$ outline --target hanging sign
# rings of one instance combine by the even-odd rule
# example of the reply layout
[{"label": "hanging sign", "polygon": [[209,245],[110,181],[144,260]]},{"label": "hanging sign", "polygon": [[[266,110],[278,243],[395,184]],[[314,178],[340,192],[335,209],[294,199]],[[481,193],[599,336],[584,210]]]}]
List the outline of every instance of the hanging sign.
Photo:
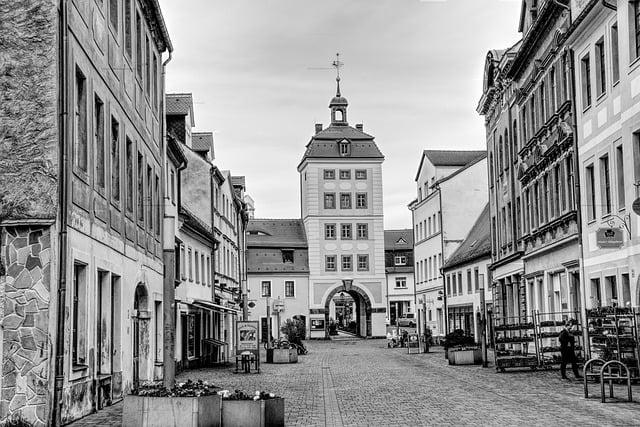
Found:
[{"label": "hanging sign", "polygon": [[640,197],[639,197],[635,199],[632,205],[632,209],[635,214],[640,215]]},{"label": "hanging sign", "polygon": [[621,229],[615,228],[599,228],[596,232],[596,243],[598,247],[602,249],[613,248],[620,248],[623,244],[623,234]]}]

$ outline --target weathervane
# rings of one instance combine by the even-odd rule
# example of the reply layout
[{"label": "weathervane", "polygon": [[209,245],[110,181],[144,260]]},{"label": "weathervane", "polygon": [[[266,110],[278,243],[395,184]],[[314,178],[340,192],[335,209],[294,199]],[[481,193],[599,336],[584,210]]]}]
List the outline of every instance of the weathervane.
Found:
[{"label": "weathervane", "polygon": [[337,60],[333,61],[332,65],[336,70],[337,93],[337,95],[336,96],[340,97],[340,85],[339,87],[340,79],[340,69],[344,64],[339,58],[340,54],[336,52],[336,59]]}]

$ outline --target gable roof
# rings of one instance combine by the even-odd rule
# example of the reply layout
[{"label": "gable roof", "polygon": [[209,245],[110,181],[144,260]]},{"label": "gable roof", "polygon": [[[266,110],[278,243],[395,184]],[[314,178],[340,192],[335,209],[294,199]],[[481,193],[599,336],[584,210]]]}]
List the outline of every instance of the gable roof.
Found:
[{"label": "gable roof", "polygon": [[253,219],[248,222],[246,229],[247,233],[246,239],[247,243],[247,247],[264,247],[289,248],[308,248],[306,235],[303,222],[299,219]]},{"label": "gable roof", "polygon": [[491,253],[490,218],[489,204],[487,204],[482,211],[465,239],[445,263],[443,268],[450,269],[460,265],[465,264],[477,259],[485,257],[490,257]]},{"label": "gable roof", "polygon": [[487,153],[483,151],[483,155],[477,157],[473,160],[464,166],[458,169],[454,172],[438,180],[430,186],[433,187],[452,178],[468,169],[477,163],[487,158]]},{"label": "gable roof", "polygon": [[231,178],[232,186],[237,187],[235,186],[239,186],[243,188],[243,189],[246,188],[246,180],[245,176],[231,176]]},{"label": "gable roof", "polygon": [[413,229],[402,229],[400,230],[384,230],[384,236],[385,250],[413,250]]},{"label": "gable roof", "polygon": [[182,93],[180,94],[166,94],[165,101],[165,107],[167,115],[180,115],[185,116],[190,113],[191,121],[191,127],[195,126],[194,116],[193,99],[191,93]]},{"label": "gable roof", "polygon": [[418,180],[420,172],[424,163],[425,158],[429,160],[435,167],[442,166],[463,166],[476,159],[484,154],[486,156],[486,150],[424,150],[416,175],[415,180],[416,182]]},{"label": "gable roof", "polygon": [[200,152],[209,152],[212,159],[214,158],[213,143],[213,132],[193,132],[192,135],[192,147],[193,151]]}]

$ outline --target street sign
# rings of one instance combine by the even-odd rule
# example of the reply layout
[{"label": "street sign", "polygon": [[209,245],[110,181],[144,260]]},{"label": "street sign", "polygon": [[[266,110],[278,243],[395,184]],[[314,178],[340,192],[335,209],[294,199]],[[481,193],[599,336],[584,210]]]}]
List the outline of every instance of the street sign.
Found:
[{"label": "street sign", "polygon": [[285,301],[280,299],[276,299],[273,303],[273,311],[276,312],[283,312],[285,309]]},{"label": "street sign", "polygon": [[640,215],[640,197],[639,197],[635,199],[632,205],[632,209],[635,214]]},{"label": "street sign", "polygon": [[599,228],[596,232],[596,243],[598,247],[602,249],[613,248],[620,248],[623,244],[623,234],[621,229],[615,228]]}]

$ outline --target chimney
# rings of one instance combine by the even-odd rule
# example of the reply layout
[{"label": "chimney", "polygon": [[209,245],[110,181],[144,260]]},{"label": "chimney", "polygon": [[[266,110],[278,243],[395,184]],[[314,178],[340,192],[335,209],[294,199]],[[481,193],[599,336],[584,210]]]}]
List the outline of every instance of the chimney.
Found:
[{"label": "chimney", "polygon": [[317,134],[323,130],[323,126],[322,123],[316,123],[315,126],[315,133]]},{"label": "chimney", "polygon": [[362,131],[363,131],[363,124],[361,123],[357,124],[355,125],[357,126],[355,126],[357,130]]}]

